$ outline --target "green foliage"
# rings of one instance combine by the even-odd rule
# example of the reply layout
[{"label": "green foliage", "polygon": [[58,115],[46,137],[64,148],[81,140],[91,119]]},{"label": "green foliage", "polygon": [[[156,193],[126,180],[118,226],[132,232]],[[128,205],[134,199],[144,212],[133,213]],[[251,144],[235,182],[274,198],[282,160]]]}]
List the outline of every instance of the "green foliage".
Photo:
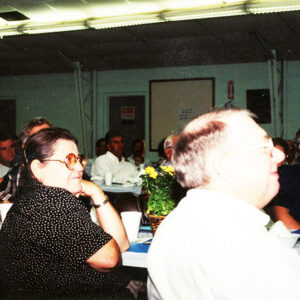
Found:
[{"label": "green foliage", "polygon": [[168,215],[174,208],[175,204],[172,194],[173,185],[174,185],[176,181],[175,172],[172,166],[161,166],[157,171],[152,167],[147,167],[141,177],[143,181],[142,184],[144,191],[148,194],[147,207],[147,214],[151,213],[160,216],[164,215]]}]

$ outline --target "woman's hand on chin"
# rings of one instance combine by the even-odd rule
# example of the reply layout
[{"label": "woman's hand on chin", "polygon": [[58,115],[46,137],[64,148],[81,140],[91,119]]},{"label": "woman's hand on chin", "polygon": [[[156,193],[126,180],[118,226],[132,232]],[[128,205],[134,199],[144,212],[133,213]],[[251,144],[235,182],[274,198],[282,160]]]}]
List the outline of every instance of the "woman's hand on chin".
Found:
[{"label": "woman's hand on chin", "polygon": [[94,183],[90,181],[84,180],[81,181],[82,189],[80,195],[85,196],[91,197],[93,200],[93,198],[98,196],[105,197],[105,195],[101,188]]}]

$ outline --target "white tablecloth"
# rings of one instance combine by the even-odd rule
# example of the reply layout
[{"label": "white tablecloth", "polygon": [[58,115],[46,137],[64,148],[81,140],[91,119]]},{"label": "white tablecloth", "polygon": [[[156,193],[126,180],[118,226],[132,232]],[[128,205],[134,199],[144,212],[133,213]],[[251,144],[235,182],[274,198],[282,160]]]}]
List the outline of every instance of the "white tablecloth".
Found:
[{"label": "white tablecloth", "polygon": [[[146,246],[141,248],[145,248],[140,252],[136,252],[132,250],[134,249],[130,249],[122,254],[122,264],[125,266],[136,267],[147,268],[147,257],[148,249],[149,245]],[[144,240],[150,239],[154,238],[152,232],[148,231],[140,231],[138,237],[138,238],[142,243],[143,241]],[[133,244],[132,242],[131,247]]]},{"label": "white tablecloth", "polygon": [[98,181],[96,180],[92,181],[99,186],[104,192],[112,192],[116,193],[129,192],[134,193],[138,195],[142,194],[141,193],[141,187],[135,186],[129,186],[117,185],[119,184],[114,185],[114,184],[110,186],[104,185],[106,184],[102,184]]}]

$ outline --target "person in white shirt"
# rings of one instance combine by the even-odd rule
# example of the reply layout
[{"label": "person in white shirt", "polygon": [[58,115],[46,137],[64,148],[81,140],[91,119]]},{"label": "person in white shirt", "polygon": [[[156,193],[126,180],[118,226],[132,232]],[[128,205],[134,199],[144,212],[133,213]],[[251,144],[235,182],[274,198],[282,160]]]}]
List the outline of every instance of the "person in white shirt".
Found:
[{"label": "person in white shirt", "polygon": [[98,180],[103,182],[105,177],[105,173],[110,172],[112,173],[112,181],[117,183],[121,183],[123,184],[127,182],[137,182],[139,173],[136,169],[130,162],[126,161],[123,155],[124,151],[124,145],[123,138],[119,132],[107,132],[106,137],[107,152],[103,155],[99,156],[95,161],[92,166],[91,175],[91,180]]},{"label": "person in white shirt", "polygon": [[151,161],[149,159],[145,158],[144,151],[144,141],[139,139],[135,139],[132,143],[131,147],[132,151],[132,153],[128,158],[127,156],[127,160],[135,166],[138,171],[144,168],[152,165]]},{"label": "person in white shirt", "polygon": [[1,134],[0,137],[0,178],[4,176],[11,168],[14,161],[16,155],[15,150],[15,144],[12,138],[13,137],[6,134]]},{"label": "person in white shirt", "polygon": [[184,187],[189,188],[187,195],[159,226],[149,251],[147,260],[149,277],[148,282],[148,298],[170,300],[182,299],[229,300],[280,300],[285,299],[294,300],[299,299],[300,273],[300,257],[296,250],[289,248],[269,233],[265,226],[270,218],[260,210],[277,194],[279,188],[277,168],[277,163],[285,158],[283,153],[274,147],[266,132],[254,122],[252,114],[246,110],[234,109],[216,111],[200,116],[189,123],[182,132],[175,147],[172,160],[179,183]]}]

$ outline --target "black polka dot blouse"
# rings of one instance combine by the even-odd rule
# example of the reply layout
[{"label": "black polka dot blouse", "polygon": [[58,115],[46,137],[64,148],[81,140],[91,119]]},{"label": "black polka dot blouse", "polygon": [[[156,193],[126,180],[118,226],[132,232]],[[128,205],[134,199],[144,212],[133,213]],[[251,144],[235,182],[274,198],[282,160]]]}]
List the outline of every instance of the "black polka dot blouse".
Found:
[{"label": "black polka dot blouse", "polygon": [[95,270],[86,263],[87,259],[113,238],[104,232],[101,228],[92,222],[87,209],[74,195],[64,189],[45,186],[35,180],[31,180],[27,184],[21,196],[17,199],[8,213],[0,233],[0,286],[10,295],[54,296],[93,293],[101,295],[119,288],[120,283],[114,272],[104,273]]}]

